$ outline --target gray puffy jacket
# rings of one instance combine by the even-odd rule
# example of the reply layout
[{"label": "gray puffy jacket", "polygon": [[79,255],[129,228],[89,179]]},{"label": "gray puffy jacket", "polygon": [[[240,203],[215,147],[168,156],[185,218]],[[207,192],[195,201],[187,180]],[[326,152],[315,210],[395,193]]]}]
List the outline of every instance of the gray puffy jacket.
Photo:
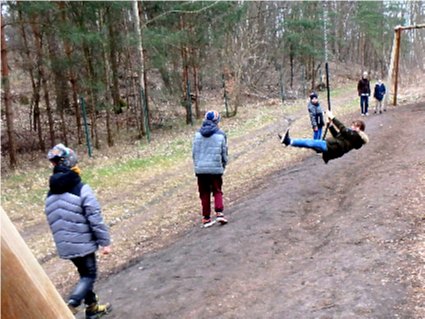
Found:
[{"label": "gray puffy jacket", "polygon": [[54,173],[50,178],[50,189],[45,204],[45,211],[49,225],[53,234],[58,253],[61,258],[68,259],[85,256],[96,251],[99,246],[106,246],[110,245],[110,237],[108,228],[104,223],[101,213],[100,206],[90,187],[82,183],[79,175],[75,173],[68,168],[63,166],[55,166]]},{"label": "gray puffy jacket", "polygon": [[205,120],[200,129],[195,135],[192,146],[192,154],[194,165],[195,174],[210,174],[219,175],[223,174],[228,161],[227,139],[225,133],[217,127],[215,123],[209,120]]}]

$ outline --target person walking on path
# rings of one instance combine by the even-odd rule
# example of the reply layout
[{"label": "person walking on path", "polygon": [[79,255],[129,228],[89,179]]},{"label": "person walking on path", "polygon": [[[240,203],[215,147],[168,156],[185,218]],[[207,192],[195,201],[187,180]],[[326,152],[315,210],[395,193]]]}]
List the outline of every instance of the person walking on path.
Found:
[{"label": "person walking on path", "polygon": [[374,88],[374,95],[373,95],[376,100],[375,108],[374,113],[376,114],[379,112],[380,115],[382,112],[382,110],[386,111],[385,104],[383,107],[383,103],[384,97],[386,93],[386,88],[384,84],[381,79],[379,79]]},{"label": "person walking on path", "polygon": [[86,319],[95,319],[109,313],[112,309],[110,303],[98,304],[98,297],[93,289],[97,274],[96,258],[95,253],[101,245],[103,254],[108,254],[112,251],[110,247],[111,241],[109,231],[103,220],[100,206],[91,188],[82,182],[80,176],[80,170],[77,165],[77,157],[74,151],[62,144],[58,144],[49,151],[47,156],[53,167],[53,174],[49,179],[49,189],[45,203],[45,211],[48,223],[53,235],[59,257],[70,260],[78,270],[80,280],[70,295],[67,303],[72,312],[76,314],[82,302],[86,304],[85,313]]},{"label": "person walking on path", "polygon": [[360,102],[361,116],[368,116],[369,99],[370,93],[371,95],[370,83],[368,77],[368,73],[363,71],[363,75],[361,79],[359,80],[357,88],[359,97],[360,97]]},{"label": "person walking on path", "polygon": [[313,131],[313,139],[321,139],[322,135],[322,129],[324,125],[323,114],[323,112],[320,104],[318,99],[318,95],[314,92],[310,94],[310,99],[307,107],[309,112],[310,120]]},{"label": "person walking on path", "polygon": [[278,134],[282,144],[289,146],[312,149],[319,153],[322,153],[322,157],[325,163],[327,164],[329,160],[335,159],[341,157],[353,149],[359,149],[370,140],[364,131],[365,129],[365,123],[359,119],[352,122],[351,128],[348,128],[341,122],[334,117],[331,111],[327,111],[326,114],[330,122],[329,126],[329,130],[332,136],[327,138],[326,140],[300,139],[294,139],[289,137],[289,129],[282,135]]},{"label": "person walking on path", "polygon": [[[223,213],[224,208],[222,186],[223,181],[222,177],[228,162],[228,153],[227,138],[225,133],[218,127],[221,117],[217,111],[212,110],[206,112],[204,120],[200,129],[195,134],[192,146],[192,154],[194,166],[194,170],[197,178],[198,188],[202,209],[202,221],[203,227],[207,227],[211,226],[216,222],[226,225],[227,221]],[[215,221],[211,217],[211,192],[214,198]]]}]

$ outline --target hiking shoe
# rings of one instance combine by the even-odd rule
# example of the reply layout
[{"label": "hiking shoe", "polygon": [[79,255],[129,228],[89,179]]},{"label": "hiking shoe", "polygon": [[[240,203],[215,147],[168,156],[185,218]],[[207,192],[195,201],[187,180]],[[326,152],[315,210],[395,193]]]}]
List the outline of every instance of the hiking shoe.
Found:
[{"label": "hiking shoe", "polygon": [[216,221],[211,219],[210,217],[206,218],[204,217],[202,220],[202,227],[205,228],[211,227],[211,226],[215,224]]},{"label": "hiking shoe", "polygon": [[110,313],[112,311],[112,307],[110,303],[102,304],[94,303],[92,304],[87,306],[85,313],[86,319],[96,319],[100,318],[105,315]]},{"label": "hiking shoe", "polygon": [[216,216],[216,221],[222,225],[227,224],[228,222],[228,221],[225,217],[223,213],[217,213]]}]

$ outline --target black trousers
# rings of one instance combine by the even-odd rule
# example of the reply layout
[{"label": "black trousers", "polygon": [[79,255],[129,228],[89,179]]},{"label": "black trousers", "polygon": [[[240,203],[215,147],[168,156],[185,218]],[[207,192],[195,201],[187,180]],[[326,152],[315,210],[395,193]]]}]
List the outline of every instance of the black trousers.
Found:
[{"label": "black trousers", "polygon": [[71,259],[71,260],[77,268],[80,276],[80,280],[72,292],[69,298],[69,304],[75,307],[77,307],[81,304],[83,300],[86,305],[90,305],[97,302],[96,294],[93,290],[95,281],[97,276],[97,271],[96,258],[95,253],[92,253],[83,257],[79,257]]}]

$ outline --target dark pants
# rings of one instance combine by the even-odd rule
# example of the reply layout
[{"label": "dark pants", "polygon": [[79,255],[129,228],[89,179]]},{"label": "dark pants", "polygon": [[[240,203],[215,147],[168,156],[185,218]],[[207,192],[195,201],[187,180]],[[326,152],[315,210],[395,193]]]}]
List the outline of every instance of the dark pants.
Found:
[{"label": "dark pants", "polygon": [[71,259],[71,260],[77,268],[80,276],[80,280],[74,289],[69,298],[69,302],[72,306],[77,307],[81,304],[83,300],[86,305],[90,305],[97,302],[95,292],[93,291],[94,283],[96,279],[97,275],[97,271],[96,258],[95,253],[92,253],[83,257],[79,257]]},{"label": "dark pants", "polygon": [[368,113],[368,107],[369,97],[367,96],[362,96],[364,95],[360,96],[360,100],[361,114],[365,114]]},{"label": "dark pants", "polygon": [[214,206],[215,212],[222,212],[224,208],[223,203],[222,182],[222,175],[202,174],[197,174],[198,184],[198,188],[202,206],[202,215],[207,218],[209,218],[211,213],[211,192],[214,197]]}]

